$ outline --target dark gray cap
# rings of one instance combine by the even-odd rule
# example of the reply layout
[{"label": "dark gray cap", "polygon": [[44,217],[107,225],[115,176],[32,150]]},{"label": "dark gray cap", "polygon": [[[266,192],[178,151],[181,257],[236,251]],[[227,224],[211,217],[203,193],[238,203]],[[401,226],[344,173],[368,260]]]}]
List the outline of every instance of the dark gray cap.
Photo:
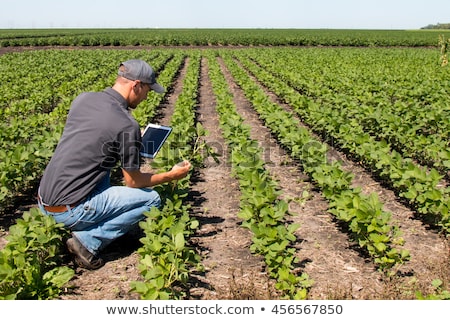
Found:
[{"label": "dark gray cap", "polygon": [[139,80],[144,83],[149,84],[152,90],[158,93],[164,93],[166,89],[156,82],[156,75],[154,71],[151,66],[142,60],[134,59],[133,60],[129,60],[121,63],[119,68],[118,75],[127,79],[132,80]]}]

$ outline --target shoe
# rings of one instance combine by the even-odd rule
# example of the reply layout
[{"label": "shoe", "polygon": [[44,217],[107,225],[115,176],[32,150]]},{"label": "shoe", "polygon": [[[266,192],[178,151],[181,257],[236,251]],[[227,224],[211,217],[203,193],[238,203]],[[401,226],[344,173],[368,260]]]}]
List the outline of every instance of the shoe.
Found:
[{"label": "shoe", "polygon": [[71,253],[75,256],[75,261],[77,264],[79,266],[86,269],[93,270],[98,269],[106,263],[102,259],[96,256],[87,250],[79,241],[76,237],[72,237],[67,240],[66,244],[69,251]]}]

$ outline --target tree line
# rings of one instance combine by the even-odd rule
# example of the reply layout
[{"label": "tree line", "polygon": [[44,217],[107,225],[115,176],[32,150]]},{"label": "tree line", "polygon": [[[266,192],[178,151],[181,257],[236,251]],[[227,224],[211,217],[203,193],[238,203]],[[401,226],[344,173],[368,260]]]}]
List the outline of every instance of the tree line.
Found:
[{"label": "tree line", "polygon": [[436,25],[430,24],[425,27],[420,28],[422,29],[450,29],[450,23],[437,23]]}]

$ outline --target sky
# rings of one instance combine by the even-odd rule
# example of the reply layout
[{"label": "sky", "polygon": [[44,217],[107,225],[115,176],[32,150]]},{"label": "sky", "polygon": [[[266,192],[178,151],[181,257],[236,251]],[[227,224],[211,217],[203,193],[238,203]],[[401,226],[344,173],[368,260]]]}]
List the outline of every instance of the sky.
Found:
[{"label": "sky", "polygon": [[299,0],[148,0],[73,0],[69,1],[59,0],[0,0],[0,29],[23,28],[257,28],[340,29],[419,29],[430,24],[450,23],[450,0]]}]

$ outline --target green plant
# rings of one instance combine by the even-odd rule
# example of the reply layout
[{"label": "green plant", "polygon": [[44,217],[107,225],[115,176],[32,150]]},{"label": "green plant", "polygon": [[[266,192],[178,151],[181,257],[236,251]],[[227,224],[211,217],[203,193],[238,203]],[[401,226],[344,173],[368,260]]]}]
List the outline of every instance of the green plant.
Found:
[{"label": "green plant", "polygon": [[[364,196],[359,188],[352,188],[353,175],[343,170],[339,162],[333,161],[328,163],[326,155],[327,149],[326,145],[313,138],[307,129],[301,127],[298,121],[288,112],[275,103],[271,102],[258,84],[252,81],[245,69],[241,68],[233,58],[224,54],[224,60],[232,74],[267,126],[278,138],[281,143],[290,151],[291,156],[300,160],[304,171],[309,174],[321,190],[324,196],[330,203],[329,212],[348,225],[353,239],[373,257],[380,270],[390,274],[396,272],[391,270],[395,266],[399,266],[410,258],[408,251],[394,247],[403,245],[403,240],[400,236],[399,227],[390,224],[391,214],[382,210],[382,204],[376,195]],[[244,63],[257,77],[264,78],[264,83],[270,85],[273,91],[293,94],[287,87],[282,89],[276,85],[281,82],[273,76],[264,77],[264,73],[254,63]],[[326,118],[322,114],[322,119]]]},{"label": "green plant", "polygon": [[275,288],[281,292],[286,299],[306,299],[309,290],[313,283],[306,273],[299,274],[294,265],[298,262],[295,250],[290,245],[296,241],[295,231],[301,226],[297,224],[290,224],[285,220],[289,214],[288,205],[285,201],[278,199],[280,192],[276,183],[265,168],[265,164],[261,157],[262,151],[256,140],[252,140],[250,136],[250,128],[244,124],[243,120],[237,112],[234,103],[230,100],[231,94],[227,89],[225,79],[215,58],[214,56],[209,56],[210,76],[218,103],[217,108],[220,118],[220,124],[225,139],[231,150],[231,158],[232,170],[239,182],[241,194],[240,204],[241,210],[237,216],[243,220],[242,226],[253,232],[251,249],[252,253],[260,255],[264,258],[270,277],[276,280]]},{"label": "green plant", "polygon": [[432,285],[436,292],[425,296],[420,292],[418,290],[416,293],[416,297],[420,300],[450,300],[450,293],[448,290],[444,290],[443,283],[443,281],[439,279],[436,279],[432,281]]},{"label": "green plant", "polygon": [[[145,233],[145,237],[141,239],[143,246],[138,251],[141,257],[138,268],[144,279],[131,283],[132,290],[139,293],[142,299],[179,299],[185,297],[185,289],[192,268],[202,269],[200,256],[191,248],[187,244],[189,237],[198,226],[198,221],[189,216],[189,206],[182,203],[188,194],[190,173],[188,176],[180,180],[155,187],[162,199],[162,209],[153,208],[147,215],[147,219],[139,224]],[[207,145],[202,142],[202,135],[206,133],[200,124],[195,125],[194,109],[198,87],[199,56],[195,57],[190,65],[185,80],[183,90],[176,103],[175,110],[171,120],[173,132],[158,158],[153,161],[152,165],[154,169],[168,170],[183,159],[190,159],[195,166],[203,162],[202,154]]]},{"label": "green plant", "polygon": [[29,211],[24,213],[22,219],[18,219],[16,224],[11,227],[6,247],[0,253],[0,299],[51,299],[59,296],[63,287],[74,276],[74,271],[68,267],[64,266],[58,266],[61,259],[60,253],[62,240],[66,232],[59,223],[57,225],[53,218],[43,215],[38,209],[34,208]]}]

